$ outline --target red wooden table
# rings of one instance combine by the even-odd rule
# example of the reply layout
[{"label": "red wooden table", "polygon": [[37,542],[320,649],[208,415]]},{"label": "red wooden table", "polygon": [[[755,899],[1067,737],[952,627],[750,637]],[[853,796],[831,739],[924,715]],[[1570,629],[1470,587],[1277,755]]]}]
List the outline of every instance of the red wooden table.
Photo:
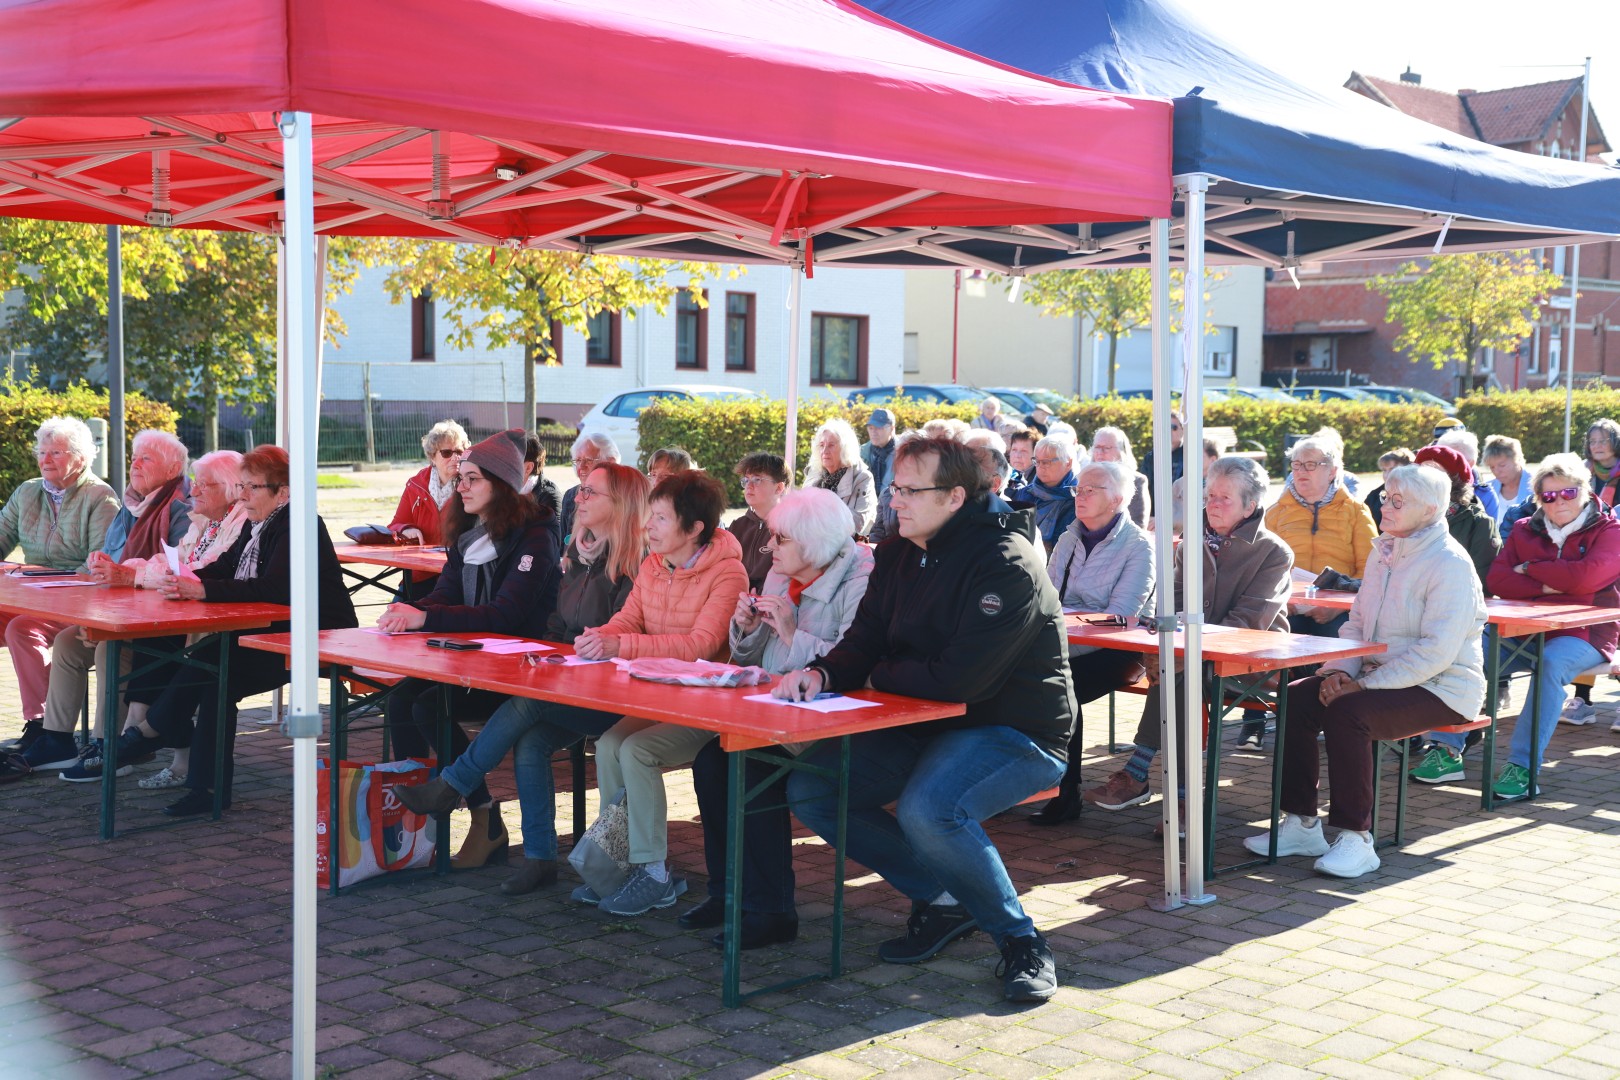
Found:
[{"label": "red wooden table", "polygon": [[[225,724],[229,636],[230,631],[260,629],[289,618],[287,607],[270,604],[215,604],[167,599],[157,592],[124,586],[37,587],[28,583],[63,579],[24,579],[0,574],[0,611],[84,627],[87,639],[107,644],[107,669],[113,675],[101,689],[104,724],[104,752],[100,834],[104,840],[115,836],[117,749],[117,686],[132,676],[119,675],[123,641],[193,635],[219,635],[213,642],[202,640],[177,652],[149,648],[141,649],[155,658],[142,672],[159,663],[177,662],[215,673],[219,681],[216,717],[220,725]],[[220,650],[217,664],[201,660],[199,653],[213,643]],[[221,776],[226,739],[216,739],[216,776]],[[213,817],[220,817],[224,785],[216,784]]]},{"label": "red wooden table", "polygon": [[[1205,807],[1204,856],[1207,877],[1215,877],[1213,828],[1219,775],[1221,722],[1228,708],[1225,680],[1238,679],[1240,699],[1256,698],[1266,692],[1264,684],[1271,673],[1280,673],[1275,694],[1276,734],[1273,746],[1272,795],[1269,854],[1264,861],[1275,862],[1282,764],[1285,741],[1290,669],[1320,665],[1332,660],[1382,654],[1386,646],[1377,643],[1210,625],[1202,627],[1202,652],[1208,686],[1206,700],[1214,736],[1205,740]],[[1159,637],[1156,632],[1090,623],[1086,614],[1066,616],[1070,643],[1150,654],[1158,653]],[[1174,633],[1176,657],[1184,656],[1185,630]],[[1252,860],[1222,869],[1237,869],[1262,860]]]},{"label": "red wooden table", "polygon": [[[1482,776],[1481,799],[1484,810],[1494,809],[1492,754],[1498,710],[1496,688],[1499,684],[1501,666],[1510,659],[1529,652],[1533,671],[1539,672],[1547,633],[1620,621],[1620,609],[1574,603],[1565,598],[1550,595],[1545,599],[1521,600],[1486,597],[1485,606],[1493,644],[1487,651],[1487,683],[1486,706],[1492,722]],[[1305,597],[1305,585],[1296,582],[1292,598],[1298,602],[1347,611],[1352,607],[1356,593],[1318,591],[1314,597]],[[1542,720],[1539,695],[1531,693],[1531,746],[1537,745]],[[1538,796],[1539,761],[1532,761],[1528,799]],[[1512,645],[1507,641],[1529,638],[1525,644]]]},{"label": "red wooden table", "polygon": [[[830,713],[744,700],[748,696],[770,692],[768,686],[728,689],[675,686],[634,679],[612,663],[572,666],[544,662],[529,664],[523,655],[447,650],[426,645],[427,634],[385,635],[356,628],[320,632],[319,660],[333,669],[335,703],[341,690],[334,684],[342,668],[357,668],[618,713],[716,732],[724,749],[732,752],[728,800],[730,855],[728,859],[727,920],[723,1000],[732,1007],[749,997],[805,980],[740,993],[740,873],[744,830],[739,827],[746,755],[750,750],[840,737],[839,798],[840,820],[834,845],[835,869],[832,951],[828,974],[835,978],[841,971],[844,845],[843,813],[847,803],[850,735],[965,714],[964,704],[920,700],[863,689],[846,696],[877,703],[877,707]],[[242,645],[289,656],[290,634],[244,636]],[[547,655],[572,656],[571,647],[557,644]],[[493,635],[469,633],[432,636],[471,639]],[[774,754],[770,762],[783,768],[788,762]]]},{"label": "red wooden table", "polygon": [[[386,581],[393,571],[400,571],[401,584],[408,582],[411,572],[441,573],[448,559],[443,547],[425,547],[418,545],[366,545],[351,543],[334,544],[335,552],[345,575],[352,580],[349,589],[351,596],[370,584],[389,591]],[[370,574],[354,569],[356,565],[382,568],[381,572]]]}]

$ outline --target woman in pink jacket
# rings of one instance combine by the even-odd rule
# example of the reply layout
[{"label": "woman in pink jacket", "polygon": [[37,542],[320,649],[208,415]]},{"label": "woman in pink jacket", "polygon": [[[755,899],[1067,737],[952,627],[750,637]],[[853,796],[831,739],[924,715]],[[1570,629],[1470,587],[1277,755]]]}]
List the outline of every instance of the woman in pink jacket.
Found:
[{"label": "woman in pink jacket", "polygon": [[[647,534],[649,551],[624,606],[605,625],[584,631],[574,642],[577,654],[586,659],[668,657],[685,660],[724,660],[729,654],[729,623],[739,595],[750,588],[740,547],[732,533],[718,527],[726,504],[724,487],[705,473],[690,471],[669,476],[650,495]],[[688,763],[714,733],[627,717],[597,739],[596,752],[598,791],[604,808],[624,795],[629,825],[631,875],[616,893],[599,900],[601,911],[630,917],[673,904],[687,884],[667,869],[667,813],[662,768]]]},{"label": "woman in pink jacket", "polygon": [[[1600,607],[1620,607],[1620,522],[1591,489],[1592,474],[1576,454],[1550,455],[1535,473],[1530,487],[1538,510],[1515,524],[1489,570],[1487,588],[1500,598],[1521,600],[1557,599]],[[1533,671],[1530,692],[1512,731],[1509,757],[1492,785],[1497,801],[1512,801],[1529,797],[1533,773],[1539,766],[1559,718],[1566,687],[1580,673],[1610,660],[1620,639],[1620,624],[1609,623],[1548,633],[1539,668]],[[1412,775],[1427,782],[1463,779],[1463,736],[1432,732],[1433,744],[1424,762]],[[1539,696],[1541,721],[1532,747],[1530,710]],[[1528,655],[1504,666],[1503,674],[1529,667]]]}]

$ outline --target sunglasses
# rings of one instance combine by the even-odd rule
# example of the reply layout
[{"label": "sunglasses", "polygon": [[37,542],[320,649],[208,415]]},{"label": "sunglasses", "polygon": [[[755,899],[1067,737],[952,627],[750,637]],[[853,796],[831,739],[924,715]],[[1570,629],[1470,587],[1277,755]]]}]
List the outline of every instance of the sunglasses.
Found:
[{"label": "sunglasses", "polygon": [[1538,497],[1543,504],[1550,505],[1558,500],[1575,501],[1580,497],[1581,488],[1573,486],[1538,493]]},{"label": "sunglasses", "polygon": [[435,451],[435,455],[439,458],[446,460],[463,456],[465,451],[461,449],[449,448],[442,448]]}]

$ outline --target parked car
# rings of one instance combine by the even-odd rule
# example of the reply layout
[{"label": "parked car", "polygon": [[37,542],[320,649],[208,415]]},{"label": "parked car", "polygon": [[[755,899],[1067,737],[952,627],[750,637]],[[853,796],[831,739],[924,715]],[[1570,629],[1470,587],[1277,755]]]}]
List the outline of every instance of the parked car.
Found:
[{"label": "parked car", "polygon": [[1043,404],[1056,415],[1060,415],[1063,409],[1072,403],[1073,399],[1045,388],[1017,387],[990,387],[988,390],[1017,411],[1017,415],[1024,416],[1032,413],[1037,404]]},{"label": "parked car", "polygon": [[1447,415],[1455,415],[1457,409],[1453,403],[1427,391],[1413,388],[1382,385],[1371,385],[1358,388],[1384,401],[1394,403],[1406,403],[1439,407]]},{"label": "parked car", "polygon": [[[902,395],[914,401],[956,404],[966,402],[976,404],[982,403],[985,398],[991,396],[991,392],[974,386],[962,384],[906,384],[902,386],[878,386],[850,391],[846,396],[851,403],[864,402],[869,405],[882,404]],[[1011,400],[1003,398],[1003,408],[1010,412],[1016,407]]]},{"label": "parked car", "polygon": [[1295,386],[1286,389],[1294,398],[1302,400],[1310,400],[1319,396],[1321,400],[1328,402],[1376,402],[1380,399],[1360,388],[1337,386]]},{"label": "parked car", "polygon": [[1256,386],[1242,386],[1231,388],[1231,394],[1256,400],[1290,402],[1297,399],[1293,395],[1278,387]]},{"label": "parked car", "polygon": [[580,421],[579,431],[604,432],[618,445],[623,463],[640,466],[640,457],[638,419],[640,413],[657,399],[668,398],[720,400],[740,398],[757,398],[763,396],[752,390],[716,385],[688,384],[670,384],[642,388],[614,395],[593,407]]},{"label": "parked car", "polygon": [[[1215,402],[1227,400],[1231,393],[1224,388],[1210,387],[1205,387],[1203,391],[1203,398],[1205,402]],[[1116,396],[1127,399],[1140,398],[1151,398],[1154,392],[1150,387],[1116,391]],[[1172,392],[1172,397],[1178,400],[1183,396],[1182,391],[1176,390]]]}]

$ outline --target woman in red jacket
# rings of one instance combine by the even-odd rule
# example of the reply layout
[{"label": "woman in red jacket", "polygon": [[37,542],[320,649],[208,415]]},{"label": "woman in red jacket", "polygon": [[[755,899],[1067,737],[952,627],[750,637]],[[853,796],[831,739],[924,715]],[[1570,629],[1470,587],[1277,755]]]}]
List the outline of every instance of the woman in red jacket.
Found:
[{"label": "woman in red jacket", "polygon": [[[1620,521],[1592,494],[1591,473],[1577,455],[1568,453],[1549,456],[1533,476],[1532,488],[1538,511],[1515,524],[1489,571],[1488,589],[1500,598],[1521,600],[1555,598],[1601,607],[1620,607]],[[1496,799],[1508,802],[1528,797],[1533,764],[1538,768],[1558,719],[1566,687],[1579,673],[1610,660],[1620,639],[1620,624],[1609,623],[1548,633],[1539,670],[1533,672],[1531,690],[1512,733],[1509,757],[1493,784]],[[1462,736],[1433,733],[1434,749],[1412,776],[1430,782],[1462,778]],[[1531,743],[1531,708],[1539,695],[1541,717],[1534,747]],[[1529,668],[1528,656],[1505,666],[1503,673]]]},{"label": "woman in red jacket", "polygon": [[[444,420],[434,425],[420,441],[429,464],[408,480],[389,528],[400,539],[421,545],[438,546],[443,545],[442,512],[455,489],[457,465],[472,443],[465,430],[453,420]],[[412,601],[428,594],[438,578],[433,572],[412,572],[408,595],[399,598]]]}]

